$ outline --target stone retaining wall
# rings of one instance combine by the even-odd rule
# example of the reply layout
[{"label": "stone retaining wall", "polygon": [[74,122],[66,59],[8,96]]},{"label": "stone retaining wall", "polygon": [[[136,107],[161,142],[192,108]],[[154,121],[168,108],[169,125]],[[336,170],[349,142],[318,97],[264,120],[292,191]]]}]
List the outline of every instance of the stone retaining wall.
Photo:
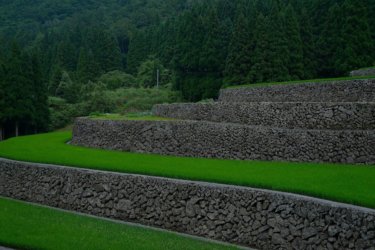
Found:
[{"label": "stone retaining wall", "polygon": [[135,175],[88,170],[39,164],[25,163],[0,159],[0,195],[3,196],[69,210],[121,220],[134,222],[157,227],[261,249],[375,249],[375,210],[316,199],[298,195],[249,188]]},{"label": "stone retaining wall", "polygon": [[317,130],[283,129],[225,123],[218,123],[199,121],[124,121],[94,120],[87,118],[80,118],[75,121],[72,144],[97,148],[110,149],[135,152],[144,152],[169,155],[234,159],[277,160],[312,162],[371,163],[375,163],[375,131],[345,130]]},{"label": "stone retaining wall", "polygon": [[373,68],[362,69],[351,71],[350,74],[352,76],[375,76],[375,67]]},{"label": "stone retaining wall", "polygon": [[227,88],[220,91],[219,101],[226,102],[375,102],[375,79],[367,79],[363,80],[357,80],[335,81],[311,83],[264,86],[232,88]]},{"label": "stone retaining wall", "polygon": [[217,103],[184,103],[155,105],[153,108],[153,114],[157,116],[191,120],[202,120],[216,122],[228,122],[252,125],[259,125],[284,128],[332,129],[375,129],[375,103],[331,103],[327,102],[321,103],[293,103],[287,102],[283,103],[277,102],[265,102],[237,103],[219,102]]}]

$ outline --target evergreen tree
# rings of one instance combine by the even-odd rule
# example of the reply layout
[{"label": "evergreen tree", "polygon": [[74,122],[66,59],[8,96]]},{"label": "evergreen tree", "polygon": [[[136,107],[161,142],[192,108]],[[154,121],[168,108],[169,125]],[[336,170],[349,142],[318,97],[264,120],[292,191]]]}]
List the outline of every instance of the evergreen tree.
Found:
[{"label": "evergreen tree", "polygon": [[[63,72],[67,70],[73,82],[78,84],[80,88],[90,80],[95,81],[104,73],[125,69],[129,73],[136,74],[139,67],[150,55],[155,55],[166,68],[173,69],[169,75],[177,75],[174,87],[182,91],[185,98],[192,100],[208,97],[215,97],[224,79],[228,84],[308,78],[340,76],[355,68],[370,66],[375,63],[375,7],[374,0],[256,0],[214,0],[198,1],[194,0],[102,1],[95,0],[78,2],[74,4],[54,5],[51,0],[38,1],[26,8],[13,8],[23,1],[15,0],[16,4],[4,3],[1,8],[4,21],[0,26],[0,51],[11,51],[7,42],[15,37],[25,50],[35,52],[40,65],[42,78],[39,82],[48,82],[49,95],[54,95],[61,81]],[[6,75],[10,68],[10,55],[6,55],[3,61]],[[26,66],[22,65],[22,72],[30,71]]]},{"label": "evergreen tree", "polygon": [[92,50],[82,47],[80,51],[77,67],[77,70],[78,78],[82,84],[86,84],[89,80],[93,81],[94,80],[104,72],[101,72],[100,67],[95,60]]},{"label": "evergreen tree", "polygon": [[292,6],[289,4],[283,13],[285,22],[284,27],[284,34],[287,39],[287,45],[289,58],[289,62],[287,64],[290,79],[295,80],[302,79],[304,75],[303,70],[304,70],[303,63],[303,51],[302,42],[300,34],[300,29],[296,15],[296,14]]},{"label": "evergreen tree", "polygon": [[174,60],[175,66],[177,70],[185,73],[198,71],[205,71],[201,68],[200,61],[200,56],[202,52],[202,45],[207,34],[208,30],[204,23],[204,20],[201,14],[202,8],[201,6],[196,6],[191,12],[185,13],[181,19],[178,24],[178,30],[176,40],[176,52]]},{"label": "evergreen tree", "polygon": [[329,10],[327,18],[324,24],[324,28],[319,37],[317,41],[317,46],[318,66],[319,64],[318,73],[320,76],[329,77],[337,76],[343,73],[335,68],[335,64],[337,56],[341,52],[345,42],[343,39],[342,34],[343,14],[341,7],[336,3]]},{"label": "evergreen tree", "polygon": [[268,82],[289,80],[290,78],[287,66],[290,60],[287,42],[288,42],[284,33],[285,29],[283,25],[284,23],[283,16],[275,9],[279,7],[274,6],[274,9],[272,13],[269,17],[265,17],[261,14],[257,17],[255,36],[255,51],[253,60],[254,64],[249,75],[252,82]]},{"label": "evergreen tree", "polygon": [[56,95],[56,90],[58,87],[59,86],[62,74],[63,71],[59,65],[54,65],[54,66],[51,70],[51,76],[48,78],[50,79],[48,85],[48,93],[53,96]]},{"label": "evergreen tree", "polygon": [[130,38],[129,51],[127,57],[127,68],[126,68],[128,72],[133,74],[136,73],[137,69],[141,62],[143,62],[147,57],[149,48],[147,44],[148,42],[148,38],[145,32],[141,31],[139,31],[134,34],[133,35],[131,39]]},{"label": "evergreen tree", "polygon": [[64,71],[63,71],[61,79],[58,87],[56,90],[56,96],[60,97],[64,99],[69,103],[74,103],[78,101],[80,93],[79,92],[79,88],[71,79],[68,72]]},{"label": "evergreen tree", "polygon": [[290,77],[287,65],[290,61],[290,55],[288,49],[288,38],[285,33],[286,28],[284,27],[285,22],[284,17],[280,10],[277,2],[274,2],[271,15],[268,18],[269,22],[267,23],[271,26],[267,29],[268,35],[271,39],[270,48],[271,56],[269,59],[272,65],[269,78],[265,81],[283,81],[290,80]]},{"label": "evergreen tree", "polygon": [[47,130],[49,123],[49,114],[47,88],[42,76],[41,67],[39,62],[37,56],[33,55],[31,59],[32,69],[33,91],[33,104],[35,112],[33,120],[34,122],[35,130],[38,132]]},{"label": "evergreen tree", "polygon": [[33,120],[35,112],[35,108],[33,104],[32,96],[33,92],[33,87],[32,70],[30,58],[26,54],[22,53],[17,44],[13,44],[10,58],[7,67],[4,82],[6,91],[5,105],[6,109],[6,121],[14,123],[14,133],[17,137],[20,133],[20,125],[31,123]]},{"label": "evergreen tree", "polygon": [[252,66],[252,53],[253,51],[252,34],[249,28],[249,24],[242,11],[237,18],[229,47],[228,56],[226,60],[226,64],[224,73],[225,77],[225,82],[230,85],[244,83]]},{"label": "evergreen tree", "polygon": [[154,51],[153,51],[156,55],[163,63],[165,66],[170,67],[172,63],[175,54],[176,48],[176,41],[177,29],[175,24],[176,20],[172,19],[161,25],[160,29],[157,32],[158,39],[159,43],[154,46]]},{"label": "evergreen tree", "polygon": [[371,66],[372,62],[371,54],[374,48],[374,42],[371,38],[371,34],[368,22],[366,7],[362,1],[350,0],[345,0],[342,6],[342,12],[344,15],[341,33],[342,41],[340,49],[336,55],[334,64],[334,68],[341,74],[347,73],[351,70],[363,67]]},{"label": "evergreen tree", "polygon": [[221,72],[223,69],[225,59],[227,52],[228,44],[229,28],[227,22],[220,22],[215,9],[211,8],[209,13],[207,14],[207,18],[204,22],[206,26],[210,28],[201,47],[202,47],[199,64],[201,69],[208,72]]},{"label": "evergreen tree", "polygon": [[71,71],[75,70],[76,66],[77,55],[76,54],[76,49],[72,43],[68,40],[64,40],[59,43],[57,47],[56,54],[56,60],[55,64],[59,65],[62,69],[68,70]]},{"label": "evergreen tree", "polygon": [[262,82],[266,81],[271,78],[271,68],[273,67],[271,59],[272,56],[270,48],[271,48],[271,39],[269,30],[270,28],[269,20],[262,14],[259,14],[258,18],[257,16],[255,35],[255,48],[253,58],[253,65],[249,74],[249,79],[253,82]]},{"label": "evergreen tree", "polygon": [[300,22],[300,30],[301,38],[303,46],[303,78],[306,79],[312,79],[316,77],[317,73],[317,64],[315,54],[315,45],[312,26],[311,22],[306,9],[302,9],[301,13]]},{"label": "evergreen tree", "polygon": [[97,63],[100,67],[103,73],[115,70],[119,70],[122,69],[122,58],[119,46],[117,41],[113,35],[109,32],[98,28],[93,30],[96,32],[93,32],[91,39],[95,40],[90,40],[91,44],[90,48],[92,51]]}]

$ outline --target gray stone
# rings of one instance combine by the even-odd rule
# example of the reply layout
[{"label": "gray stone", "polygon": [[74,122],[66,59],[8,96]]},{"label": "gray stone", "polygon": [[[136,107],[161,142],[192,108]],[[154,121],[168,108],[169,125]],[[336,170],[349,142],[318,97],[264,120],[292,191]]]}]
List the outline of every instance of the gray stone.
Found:
[{"label": "gray stone", "polygon": [[187,103],[165,104],[155,105],[152,111],[154,115],[162,117],[172,118],[186,120],[193,120],[217,122],[238,123],[238,124],[264,126],[284,128],[323,129],[367,129],[375,129],[375,120],[373,119],[375,111],[375,102],[330,102],[325,102],[252,102],[248,103],[228,102],[204,103]]},{"label": "gray stone", "polygon": [[335,226],[329,226],[328,229],[328,235],[332,237],[337,235],[339,233],[339,229]]},{"label": "gray stone", "polygon": [[302,231],[302,239],[307,239],[312,237],[316,235],[317,234],[317,230],[315,228],[311,227],[306,227],[308,228],[304,228]]},{"label": "gray stone", "polygon": [[220,91],[219,101],[226,102],[322,102],[322,100],[328,100],[331,102],[375,102],[375,79],[364,79],[362,80],[352,80],[334,81],[298,84],[277,85],[260,87],[253,87],[227,88]]},{"label": "gray stone", "polygon": [[126,199],[123,199],[119,200],[116,206],[116,209],[122,211],[127,211],[131,210],[132,206],[132,201]]},{"label": "gray stone", "polygon": [[[368,209],[284,193],[240,187],[160,178],[54,166],[19,162],[0,159],[0,195],[60,208],[126,221],[131,221],[143,224],[257,248],[257,249],[370,249],[375,245],[375,227],[374,222],[375,210]],[[71,186],[73,191],[68,193],[62,192],[58,195],[51,195],[51,190],[55,190],[53,184],[59,178],[61,187]],[[282,218],[287,211],[289,218]],[[314,216],[307,216],[314,210]],[[46,177],[45,182],[41,182],[42,177]],[[108,198],[108,202],[103,202]]]},{"label": "gray stone", "polygon": [[[95,120],[84,118],[80,118],[75,121],[73,132],[72,144],[91,147],[125,151],[154,153],[168,155],[232,159],[277,160],[308,162],[364,163],[369,164],[375,163],[375,130],[306,130],[273,128],[226,123],[218,123],[198,121],[117,121]],[[156,132],[146,135],[139,133],[141,128],[152,126]],[[256,206],[258,211],[263,210],[263,203],[259,202]],[[288,216],[288,212],[284,212],[283,217]]]},{"label": "gray stone", "polygon": [[362,69],[351,71],[350,74],[352,76],[375,76],[375,67],[373,67],[371,68]]}]

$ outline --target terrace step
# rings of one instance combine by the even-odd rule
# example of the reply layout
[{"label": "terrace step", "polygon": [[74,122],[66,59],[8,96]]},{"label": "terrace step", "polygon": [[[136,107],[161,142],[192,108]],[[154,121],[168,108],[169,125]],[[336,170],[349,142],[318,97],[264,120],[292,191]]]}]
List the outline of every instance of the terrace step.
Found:
[{"label": "terrace step", "polygon": [[222,89],[220,92],[219,101],[224,102],[322,102],[375,102],[375,79],[364,79],[360,80],[344,80],[319,82],[280,84],[278,84],[267,86],[246,86]]},{"label": "terrace step", "polygon": [[86,118],[80,118],[75,121],[73,132],[72,144],[97,148],[144,153],[153,153],[167,155],[230,159],[265,160],[312,162],[357,163],[375,164],[375,130],[322,130],[288,129],[245,125],[229,123],[220,123],[201,121],[180,120],[174,121],[124,121],[94,120]]},{"label": "terrace step", "polygon": [[216,103],[184,103],[155,105],[153,108],[153,114],[157,116],[187,120],[199,120],[217,122],[227,122],[251,125],[260,125],[273,127],[288,128],[325,129],[357,129],[364,130],[375,129],[375,102],[367,103],[360,103],[356,102],[352,103],[308,102],[253,102],[249,103],[225,102],[218,102]]},{"label": "terrace step", "polygon": [[[356,249],[371,249],[375,244],[373,235],[375,210],[289,193],[235,186],[140,175],[135,175],[42,164],[21,162],[0,159],[0,195],[8,197],[117,220],[128,221],[227,242],[262,249],[327,249],[327,238],[332,237],[341,249],[350,249],[345,246],[360,244]],[[98,191],[104,187],[109,187],[106,191]],[[324,192],[316,195],[325,196]]]}]

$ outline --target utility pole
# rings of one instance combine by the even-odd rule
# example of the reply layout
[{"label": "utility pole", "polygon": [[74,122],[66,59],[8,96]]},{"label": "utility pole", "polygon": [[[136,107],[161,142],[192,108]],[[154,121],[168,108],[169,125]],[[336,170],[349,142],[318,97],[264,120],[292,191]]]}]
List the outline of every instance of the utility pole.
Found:
[{"label": "utility pole", "polygon": [[157,88],[159,88],[159,69],[157,69]]}]

